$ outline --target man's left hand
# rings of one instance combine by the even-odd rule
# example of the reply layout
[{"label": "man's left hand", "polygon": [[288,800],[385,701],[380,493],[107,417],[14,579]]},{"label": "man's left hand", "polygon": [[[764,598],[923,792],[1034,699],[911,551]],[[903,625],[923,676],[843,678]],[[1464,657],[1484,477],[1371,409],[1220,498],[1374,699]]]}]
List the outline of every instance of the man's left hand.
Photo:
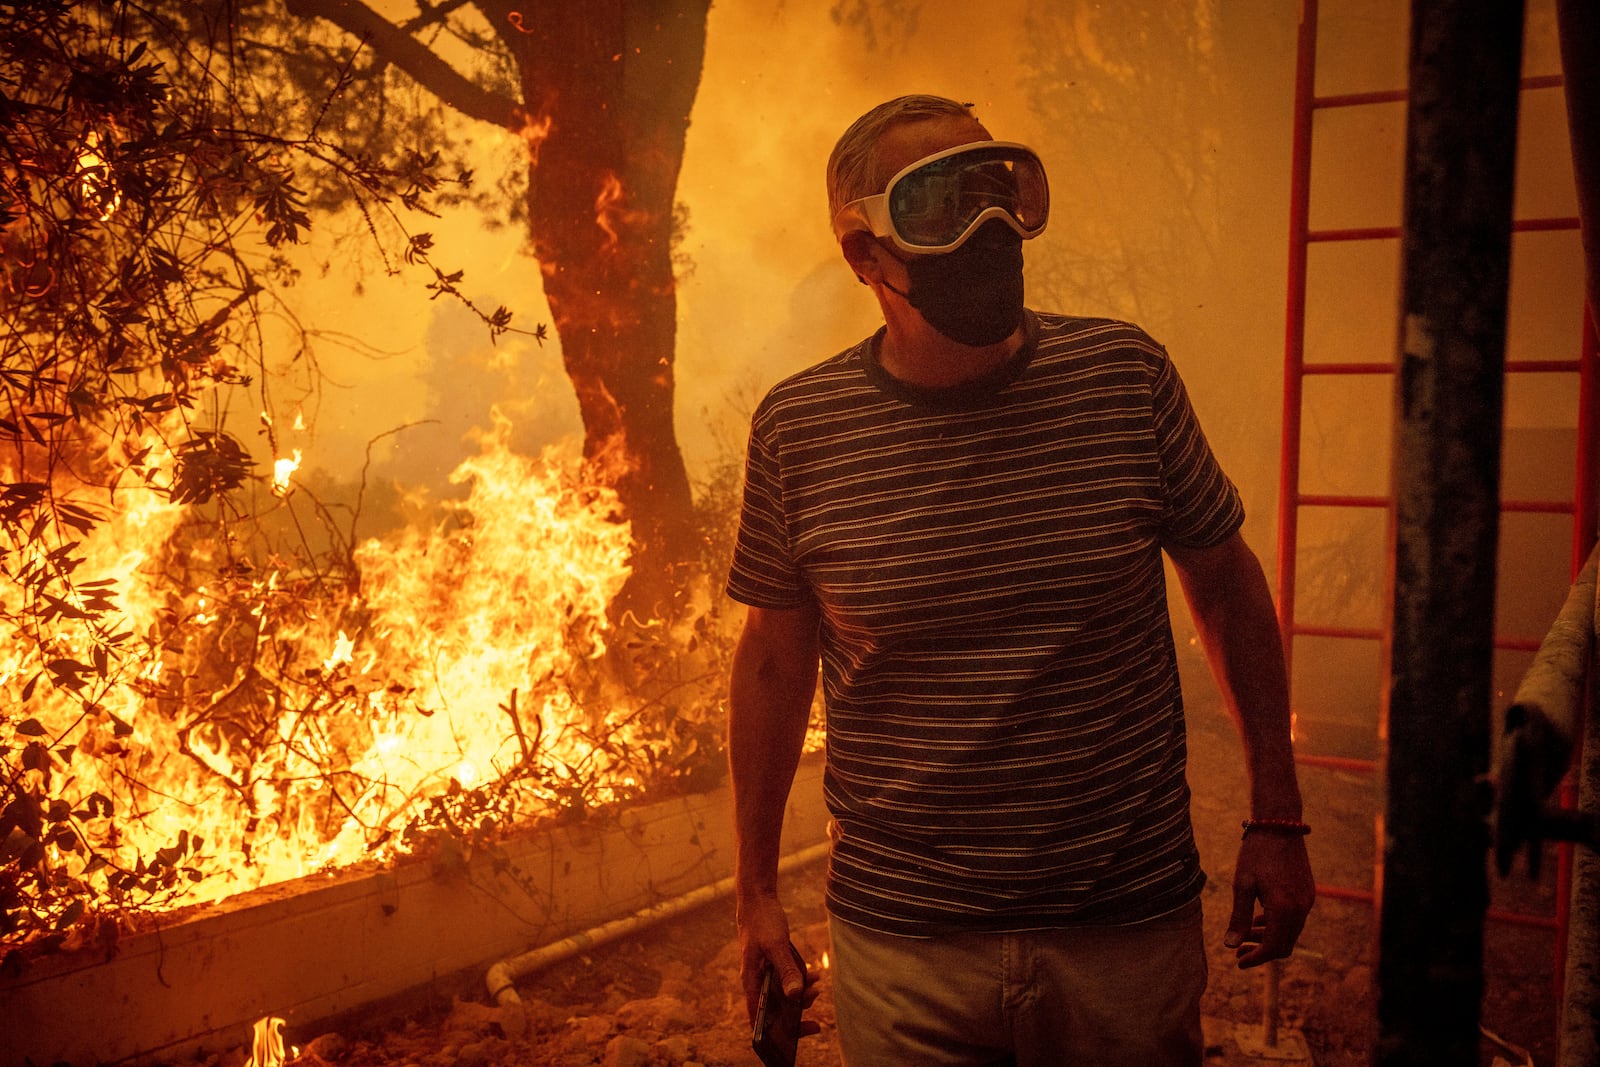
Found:
[{"label": "man's left hand", "polygon": [[1290,955],[1315,900],[1315,888],[1303,836],[1253,831],[1245,835],[1238,850],[1233,883],[1233,910],[1223,944],[1236,950],[1240,968],[1249,968]]}]

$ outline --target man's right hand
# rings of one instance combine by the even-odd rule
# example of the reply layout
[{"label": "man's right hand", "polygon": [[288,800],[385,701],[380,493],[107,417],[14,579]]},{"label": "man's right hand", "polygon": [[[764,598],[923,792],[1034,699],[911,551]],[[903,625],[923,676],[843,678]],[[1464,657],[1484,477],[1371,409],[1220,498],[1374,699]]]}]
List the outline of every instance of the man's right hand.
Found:
[{"label": "man's right hand", "polygon": [[815,605],[790,609],[750,608],[733,659],[730,681],[728,737],[730,777],[734,802],[736,912],[740,950],[740,978],[753,1024],[763,967],[770,960],[787,997],[799,996],[807,1004],[815,995],[790,950],[788,919],[778,897],[779,848],[788,793],[803,747],[817,681],[819,612]]},{"label": "man's right hand", "polygon": [[[767,961],[774,967],[786,996],[791,998],[803,996],[807,1007],[819,992],[806,980],[807,976],[798,965],[792,952],[789,927],[785,911],[775,894],[751,897],[740,897],[737,909],[737,924],[741,951],[740,980],[745,995],[748,1018],[754,1022],[762,973]],[[811,1032],[815,1032],[815,1024],[811,1024]]]}]

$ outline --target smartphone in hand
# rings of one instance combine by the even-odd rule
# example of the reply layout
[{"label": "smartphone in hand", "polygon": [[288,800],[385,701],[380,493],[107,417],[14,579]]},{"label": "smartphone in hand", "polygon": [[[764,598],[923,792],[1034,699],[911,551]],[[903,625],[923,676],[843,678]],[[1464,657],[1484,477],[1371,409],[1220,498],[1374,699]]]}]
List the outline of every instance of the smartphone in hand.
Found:
[{"label": "smartphone in hand", "polygon": [[[791,998],[785,995],[776,970],[769,961],[764,965],[752,1035],[752,1047],[766,1067],[792,1067],[795,1063],[803,1008],[801,996]],[[803,976],[807,973],[803,958],[791,943],[790,948]]]}]

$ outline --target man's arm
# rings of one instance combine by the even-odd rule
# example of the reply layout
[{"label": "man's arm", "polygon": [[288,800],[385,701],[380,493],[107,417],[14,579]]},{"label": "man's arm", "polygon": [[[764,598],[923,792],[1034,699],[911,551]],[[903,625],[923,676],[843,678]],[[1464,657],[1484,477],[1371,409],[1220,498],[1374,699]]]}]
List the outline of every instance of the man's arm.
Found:
[{"label": "man's arm", "polygon": [[741,979],[750,1013],[754,1011],[763,961],[771,960],[787,995],[800,996],[805,981],[790,952],[787,918],[778,897],[777,875],[782,825],[789,792],[802,749],[816,684],[818,664],[818,614],[815,608],[780,610],[751,608],[734,654],[730,681],[729,754],[734,804],[736,845],[735,866],[736,915],[741,945]]},{"label": "man's arm", "polygon": [[[1229,540],[1208,549],[1169,548],[1213,674],[1240,731],[1250,784],[1251,819],[1299,821],[1303,813],[1292,749],[1288,689],[1281,638],[1271,596],[1259,561],[1237,532]],[[1224,943],[1237,948],[1241,966],[1250,967],[1289,955],[1315,899],[1315,889],[1302,835],[1255,830],[1244,835],[1235,866],[1233,911]],[[1264,913],[1258,920],[1253,913],[1258,900]]]}]

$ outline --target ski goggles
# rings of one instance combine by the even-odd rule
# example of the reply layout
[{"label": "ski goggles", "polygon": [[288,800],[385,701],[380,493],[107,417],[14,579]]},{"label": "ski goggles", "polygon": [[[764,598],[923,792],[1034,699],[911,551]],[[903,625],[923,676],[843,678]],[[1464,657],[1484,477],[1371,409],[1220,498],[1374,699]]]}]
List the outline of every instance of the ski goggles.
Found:
[{"label": "ski goggles", "polygon": [[1048,217],[1048,186],[1042,162],[1030,148],[1015,142],[980,141],[937,152],[906,166],[889,181],[883,193],[854,200],[841,208],[832,222],[837,239],[861,229],[880,237],[889,237],[900,249],[916,255],[954,251],[988,220],[999,218],[1027,240],[1043,232]]}]

